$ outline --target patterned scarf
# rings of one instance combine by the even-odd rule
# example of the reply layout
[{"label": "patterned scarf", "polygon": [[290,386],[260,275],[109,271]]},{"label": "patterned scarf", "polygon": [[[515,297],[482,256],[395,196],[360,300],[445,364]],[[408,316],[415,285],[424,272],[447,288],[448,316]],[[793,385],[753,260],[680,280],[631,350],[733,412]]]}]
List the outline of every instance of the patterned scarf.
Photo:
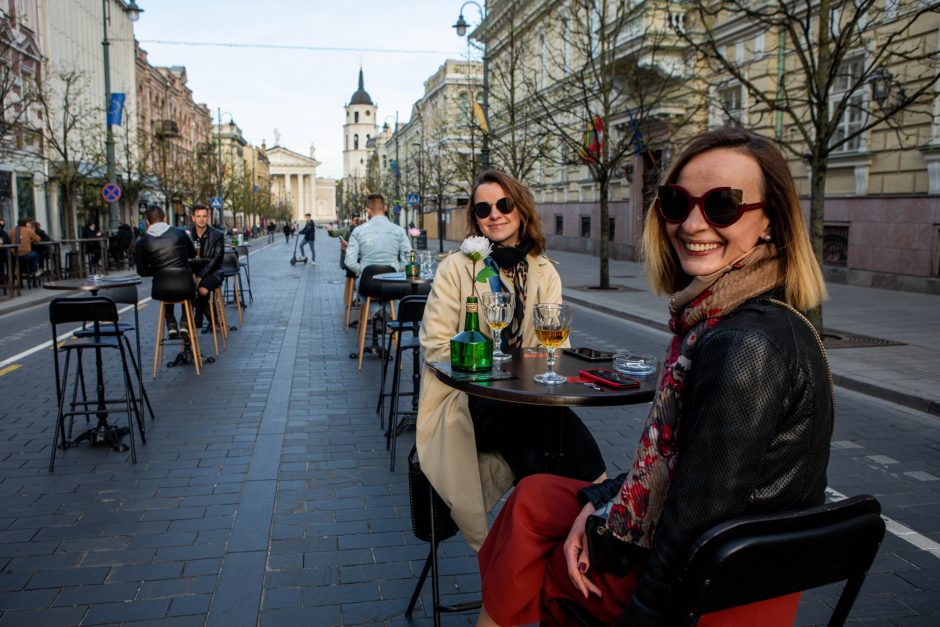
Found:
[{"label": "patterned scarf", "polygon": [[703,333],[717,324],[723,316],[744,302],[781,284],[783,279],[782,267],[773,244],[758,245],[742,259],[707,277],[695,277],[689,286],[673,295],[670,305],[672,316],[670,328],[674,335],[668,349],[658,390],[639,441],[631,469],[615,499],[608,518],[608,526],[619,539],[650,549],[678,460],[676,446],[685,385],[692,367],[691,354],[696,343]]},{"label": "patterned scarf", "polygon": [[[515,247],[507,247],[495,246],[490,256],[486,261],[487,265],[499,275],[500,268],[512,282],[514,295],[514,307],[513,318],[510,324],[501,331],[501,339],[503,347],[514,348],[521,346],[522,340],[522,328],[525,311],[525,299],[529,266],[526,256],[532,247],[532,241],[526,240]],[[502,281],[497,279],[498,286],[500,291],[508,291]]]}]

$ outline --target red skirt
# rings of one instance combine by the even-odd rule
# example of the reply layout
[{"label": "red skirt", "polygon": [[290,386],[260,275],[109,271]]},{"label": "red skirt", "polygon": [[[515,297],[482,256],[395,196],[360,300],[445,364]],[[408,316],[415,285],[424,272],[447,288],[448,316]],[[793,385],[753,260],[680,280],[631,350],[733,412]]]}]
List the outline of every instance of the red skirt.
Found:
[{"label": "red skirt", "polygon": [[[592,594],[586,599],[569,579],[563,547],[573,521],[581,510],[576,493],[590,483],[554,475],[540,474],[527,477],[520,481],[500,513],[479,552],[479,562],[482,581],[483,603],[490,616],[500,625],[521,625],[535,623],[552,626],[572,625],[574,621],[562,602],[567,599],[576,603],[602,622],[609,624],[615,621],[627,606],[634,592],[638,573],[634,571],[623,577],[592,570],[587,575],[602,592],[601,598]],[[793,624],[799,600],[799,593],[702,616],[699,626],[754,626],[773,627]]]}]

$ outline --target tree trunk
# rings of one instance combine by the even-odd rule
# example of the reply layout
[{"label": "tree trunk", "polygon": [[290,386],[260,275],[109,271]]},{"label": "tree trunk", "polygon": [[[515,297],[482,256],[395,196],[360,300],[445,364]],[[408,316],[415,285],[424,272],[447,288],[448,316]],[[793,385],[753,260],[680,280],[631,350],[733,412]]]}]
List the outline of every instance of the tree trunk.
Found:
[{"label": "tree trunk", "polygon": [[[827,172],[827,164],[824,159],[814,155],[811,176],[810,215],[810,234],[814,255],[821,269],[823,266],[824,220],[825,195]],[[808,317],[821,335],[823,331],[823,317],[822,304],[808,312]]]},{"label": "tree trunk", "polygon": [[610,289],[609,270],[609,180],[607,176],[602,176],[598,182],[600,201],[600,218],[599,267],[599,289]]}]

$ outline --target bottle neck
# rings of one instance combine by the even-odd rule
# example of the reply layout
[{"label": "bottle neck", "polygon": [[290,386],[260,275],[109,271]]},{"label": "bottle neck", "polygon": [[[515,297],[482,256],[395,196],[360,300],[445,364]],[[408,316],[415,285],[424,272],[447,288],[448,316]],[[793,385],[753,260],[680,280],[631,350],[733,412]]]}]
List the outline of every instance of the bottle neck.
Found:
[{"label": "bottle neck", "polygon": [[478,300],[476,297],[468,297],[466,303],[466,310],[464,328],[465,331],[479,331]]}]

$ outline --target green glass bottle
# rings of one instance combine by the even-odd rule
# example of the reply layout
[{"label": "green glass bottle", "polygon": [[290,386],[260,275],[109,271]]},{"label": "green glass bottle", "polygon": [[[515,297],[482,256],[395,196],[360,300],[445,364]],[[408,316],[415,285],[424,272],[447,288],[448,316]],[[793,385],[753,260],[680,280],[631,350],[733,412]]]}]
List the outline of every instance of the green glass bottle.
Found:
[{"label": "green glass bottle", "polygon": [[420,274],[420,265],[416,262],[416,258],[414,250],[410,251],[409,261],[405,265],[405,269],[404,269],[406,277],[411,278],[418,278]]},{"label": "green glass bottle", "polygon": [[488,371],[492,369],[493,342],[491,338],[480,331],[477,297],[467,297],[464,330],[450,339],[451,356],[451,366],[454,371],[475,372]]}]

